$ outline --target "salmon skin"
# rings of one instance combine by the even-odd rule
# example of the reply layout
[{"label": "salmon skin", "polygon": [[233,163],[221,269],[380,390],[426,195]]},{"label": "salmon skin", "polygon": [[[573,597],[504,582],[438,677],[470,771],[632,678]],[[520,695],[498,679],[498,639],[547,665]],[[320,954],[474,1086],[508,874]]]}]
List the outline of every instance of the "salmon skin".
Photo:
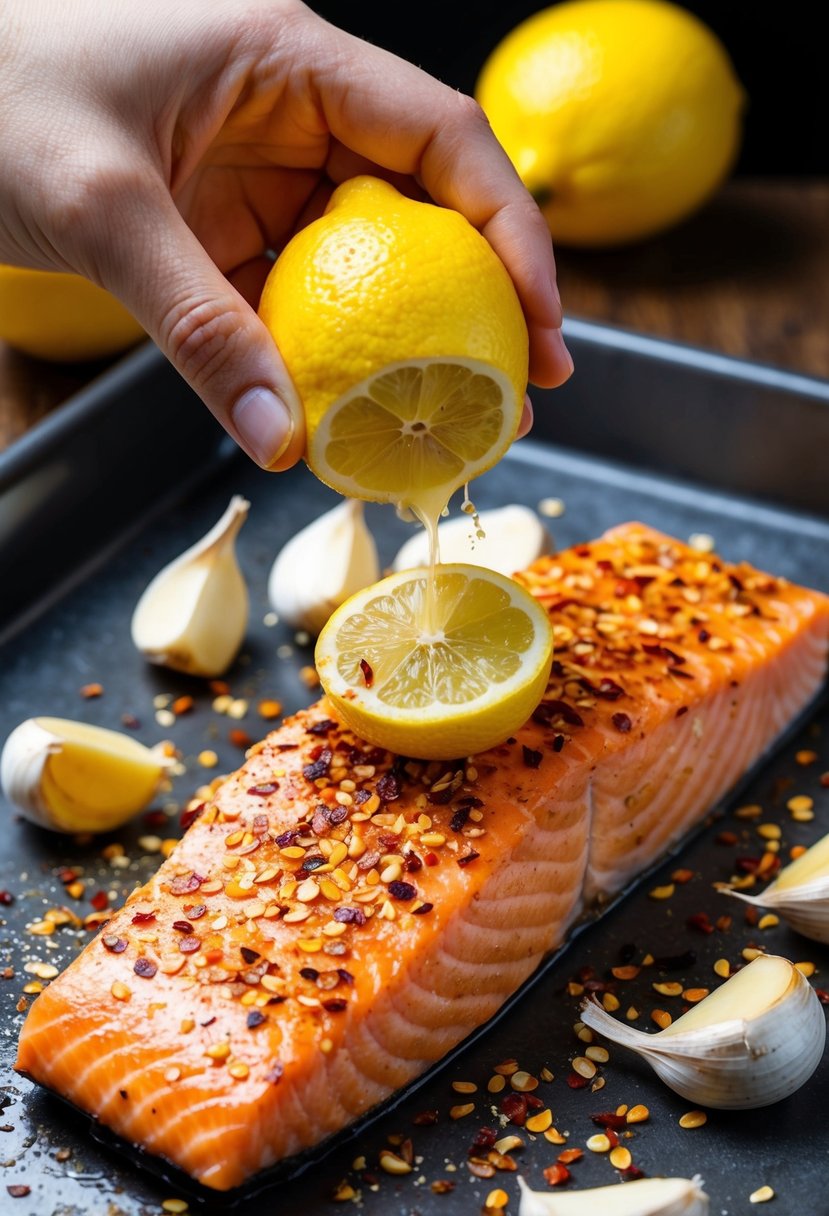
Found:
[{"label": "salmon skin", "polygon": [[550,611],[557,651],[549,687],[531,722],[498,749],[454,763],[411,762],[360,742],[341,725],[325,700],[298,714],[250,750],[245,766],[221,784],[154,878],[134,893],[71,965],[37,997],[21,1032],[17,1067],[144,1150],[165,1158],[206,1186],[225,1192],[286,1157],[318,1144],[416,1077],[498,1010],[589,906],[610,896],[676,842],[764,751],[818,690],[825,674],[829,599],[741,565],[733,566],[638,524],[626,524],[596,541],[541,560],[518,577]]}]

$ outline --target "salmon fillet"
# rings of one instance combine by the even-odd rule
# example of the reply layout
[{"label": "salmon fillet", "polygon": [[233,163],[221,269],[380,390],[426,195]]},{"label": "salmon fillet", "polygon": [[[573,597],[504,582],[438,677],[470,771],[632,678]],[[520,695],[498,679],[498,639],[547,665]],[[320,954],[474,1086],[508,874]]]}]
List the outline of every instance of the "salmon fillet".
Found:
[{"label": "salmon fillet", "polygon": [[751,764],[816,693],[824,677],[829,629],[829,599],[741,565],[734,567],[639,524],[626,524],[599,540],[541,560],[518,577],[548,609],[555,627],[556,655],[549,688],[531,721],[501,748],[455,763],[410,762],[363,743],[342,726],[325,700],[296,715],[249,752],[245,765],[220,786],[150,883],[134,893],[72,965],[38,996],[21,1032],[17,1068],[88,1112],[127,1140],[167,1159],[209,1187],[226,1191],[279,1160],[322,1141],[421,1073],[496,1011],[593,902],[611,895],[669,848]]}]

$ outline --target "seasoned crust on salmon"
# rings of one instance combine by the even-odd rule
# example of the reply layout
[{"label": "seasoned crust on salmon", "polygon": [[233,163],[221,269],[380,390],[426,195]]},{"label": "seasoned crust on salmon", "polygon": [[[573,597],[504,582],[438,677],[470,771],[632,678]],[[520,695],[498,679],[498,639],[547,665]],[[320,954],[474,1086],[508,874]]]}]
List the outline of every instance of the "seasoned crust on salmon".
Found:
[{"label": "seasoned crust on salmon", "polygon": [[324,700],[291,719],[252,749],[245,765],[219,788],[154,878],[134,894],[69,968],[39,995],[22,1029],[17,1066],[131,1141],[171,1160],[207,1186],[226,1191],[279,1159],[320,1142],[416,1076],[495,1012],[592,901],[612,894],[665,851],[726,791],[818,690],[825,670],[829,616],[828,598],[690,548],[641,525],[629,523],[596,541],[541,560],[519,577],[549,609],[557,638],[551,685],[532,720],[501,748],[454,763],[410,762],[362,743],[343,728]]}]

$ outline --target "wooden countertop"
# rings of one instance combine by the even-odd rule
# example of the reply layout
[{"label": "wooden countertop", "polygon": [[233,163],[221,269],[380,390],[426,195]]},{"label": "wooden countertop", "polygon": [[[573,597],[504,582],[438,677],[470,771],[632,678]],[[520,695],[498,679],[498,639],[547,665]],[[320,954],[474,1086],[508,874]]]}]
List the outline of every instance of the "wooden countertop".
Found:
[{"label": "wooden countertop", "polygon": [[[797,181],[734,179],[702,212],[677,229],[638,246],[610,251],[558,250],[557,257],[562,296],[567,314],[602,321],[829,378],[829,181],[820,179]],[[106,364],[50,365],[23,357],[0,345],[0,449],[6,446],[57,404],[96,375]]]}]

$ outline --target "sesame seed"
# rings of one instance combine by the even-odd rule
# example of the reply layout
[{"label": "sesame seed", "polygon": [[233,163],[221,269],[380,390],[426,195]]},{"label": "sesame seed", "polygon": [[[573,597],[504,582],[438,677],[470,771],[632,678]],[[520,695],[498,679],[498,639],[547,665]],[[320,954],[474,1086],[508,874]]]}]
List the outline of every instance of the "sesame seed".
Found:
[{"label": "sesame seed", "polygon": [[119,1001],[126,1002],[130,1000],[132,994],[130,989],[125,984],[120,981],[114,981],[110,989],[112,997]]},{"label": "sesame seed", "polygon": [[678,1121],[680,1126],[684,1129],[695,1129],[704,1125],[707,1121],[707,1114],[700,1110],[692,1110],[683,1114]]},{"label": "sesame seed", "polygon": [[475,1083],[466,1081],[452,1081],[452,1087],[455,1092],[465,1094],[471,1094],[477,1092],[478,1087]]},{"label": "sesame seed", "polygon": [[502,1188],[496,1188],[489,1192],[485,1200],[484,1206],[486,1210],[490,1210],[505,1208],[510,1198]]},{"label": "sesame seed", "polygon": [[400,1156],[387,1149],[385,1149],[380,1152],[379,1161],[380,1167],[387,1173],[394,1175],[404,1175],[412,1172],[412,1166]]},{"label": "sesame seed", "polygon": [[730,977],[731,971],[730,963],[725,959],[722,958],[717,960],[713,965],[713,969],[716,974],[722,978],[726,979]]},{"label": "sesame seed", "polygon": [[611,1150],[609,1159],[614,1168],[621,1170],[625,1170],[629,1168],[632,1161],[630,1150],[623,1146],[617,1146]]},{"label": "sesame seed", "polygon": [[553,1118],[552,1112],[548,1107],[527,1119],[525,1125],[528,1131],[534,1133],[540,1133],[545,1132],[552,1126]]},{"label": "sesame seed", "polygon": [[597,1071],[596,1066],[590,1059],[582,1056],[576,1056],[572,1062],[572,1068],[578,1075],[587,1079],[591,1079],[595,1076]]},{"label": "sesame seed", "polygon": [[649,898],[660,901],[668,899],[672,897],[675,891],[675,884],[670,883],[664,885],[655,887],[649,891]]},{"label": "sesame seed", "polygon": [[457,1120],[467,1116],[475,1110],[475,1103],[467,1103],[451,1106],[449,1112],[450,1119]]},{"label": "sesame seed", "polygon": [[637,1104],[626,1111],[625,1118],[627,1123],[637,1123],[647,1121],[650,1113],[648,1108],[641,1104]]},{"label": "sesame seed", "polygon": [[768,1185],[764,1185],[759,1188],[750,1194],[749,1198],[749,1202],[753,1204],[763,1203],[767,1202],[775,1197],[775,1193],[772,1187]]},{"label": "sesame seed", "polygon": [[526,1071],[520,1070],[510,1076],[510,1085],[516,1091],[522,1093],[531,1092],[537,1088],[539,1083],[537,1079]]},{"label": "sesame seed", "polygon": [[506,1085],[506,1078],[501,1075],[495,1074],[488,1080],[487,1087],[488,1092],[495,1094],[503,1091]]},{"label": "sesame seed", "polygon": [[599,1133],[589,1137],[586,1142],[586,1146],[591,1152],[598,1153],[608,1152],[611,1147],[611,1143],[607,1135],[603,1133]]}]

